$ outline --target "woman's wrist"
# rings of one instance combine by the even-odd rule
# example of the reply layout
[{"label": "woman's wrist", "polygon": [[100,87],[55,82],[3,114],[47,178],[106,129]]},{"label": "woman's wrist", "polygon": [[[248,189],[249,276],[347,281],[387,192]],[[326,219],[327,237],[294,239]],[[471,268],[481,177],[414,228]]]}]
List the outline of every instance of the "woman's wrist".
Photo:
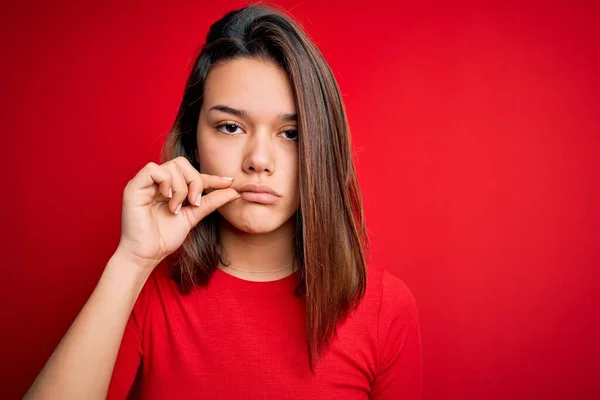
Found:
[{"label": "woman's wrist", "polygon": [[106,273],[110,276],[117,276],[121,279],[131,280],[144,283],[158,264],[158,263],[154,261],[141,259],[117,248],[115,252],[111,257],[108,262],[105,269]]},{"label": "woman's wrist", "polygon": [[132,267],[145,270],[152,270],[158,265],[160,261],[140,258],[124,248],[120,244],[115,251],[112,257],[117,259]]}]

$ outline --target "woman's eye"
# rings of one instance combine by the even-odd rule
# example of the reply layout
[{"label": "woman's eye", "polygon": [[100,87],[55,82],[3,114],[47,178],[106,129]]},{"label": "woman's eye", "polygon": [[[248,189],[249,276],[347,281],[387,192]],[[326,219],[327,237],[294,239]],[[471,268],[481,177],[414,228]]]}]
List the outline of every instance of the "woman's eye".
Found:
[{"label": "woman's eye", "polygon": [[229,123],[225,123],[217,126],[217,129],[227,134],[232,134],[239,133],[235,131],[240,128],[239,127],[237,124]]},{"label": "woman's eye", "polygon": [[294,129],[292,130],[287,130],[282,133],[286,136],[287,141],[288,140],[295,141],[298,139],[298,131]]}]

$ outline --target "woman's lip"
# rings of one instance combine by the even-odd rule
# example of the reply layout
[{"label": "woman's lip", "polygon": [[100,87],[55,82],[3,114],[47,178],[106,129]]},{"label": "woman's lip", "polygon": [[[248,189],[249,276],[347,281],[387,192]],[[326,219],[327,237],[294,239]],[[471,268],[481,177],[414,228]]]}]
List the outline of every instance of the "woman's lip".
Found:
[{"label": "woman's lip", "polygon": [[265,204],[274,204],[278,199],[278,197],[272,194],[264,192],[253,192],[247,191],[241,193],[241,198],[248,201]]}]

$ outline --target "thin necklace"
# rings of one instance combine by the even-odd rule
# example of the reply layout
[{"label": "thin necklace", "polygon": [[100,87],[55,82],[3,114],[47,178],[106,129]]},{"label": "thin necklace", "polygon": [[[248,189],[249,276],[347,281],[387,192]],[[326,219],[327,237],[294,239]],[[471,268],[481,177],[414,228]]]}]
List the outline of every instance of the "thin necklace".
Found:
[{"label": "thin necklace", "polygon": [[238,271],[250,273],[272,273],[282,271],[291,267],[293,268],[294,264],[295,263],[292,263],[282,268],[277,269],[270,271],[255,271],[240,269],[225,265],[221,265],[224,267],[232,269]]}]

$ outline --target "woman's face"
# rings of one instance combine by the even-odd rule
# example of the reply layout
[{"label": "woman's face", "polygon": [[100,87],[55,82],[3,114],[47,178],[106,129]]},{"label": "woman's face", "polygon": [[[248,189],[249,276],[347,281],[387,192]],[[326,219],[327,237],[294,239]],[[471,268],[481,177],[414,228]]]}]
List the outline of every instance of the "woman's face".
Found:
[{"label": "woman's face", "polygon": [[221,207],[218,211],[233,226],[247,233],[265,233],[272,232],[286,223],[299,207],[298,176],[298,151],[296,110],[292,87],[284,70],[275,64],[251,58],[238,58],[213,67],[206,78],[203,102],[199,117],[197,133],[197,155],[201,173],[233,177],[233,187],[240,192],[248,184],[264,185],[277,192],[276,196],[247,192],[241,197]]}]

